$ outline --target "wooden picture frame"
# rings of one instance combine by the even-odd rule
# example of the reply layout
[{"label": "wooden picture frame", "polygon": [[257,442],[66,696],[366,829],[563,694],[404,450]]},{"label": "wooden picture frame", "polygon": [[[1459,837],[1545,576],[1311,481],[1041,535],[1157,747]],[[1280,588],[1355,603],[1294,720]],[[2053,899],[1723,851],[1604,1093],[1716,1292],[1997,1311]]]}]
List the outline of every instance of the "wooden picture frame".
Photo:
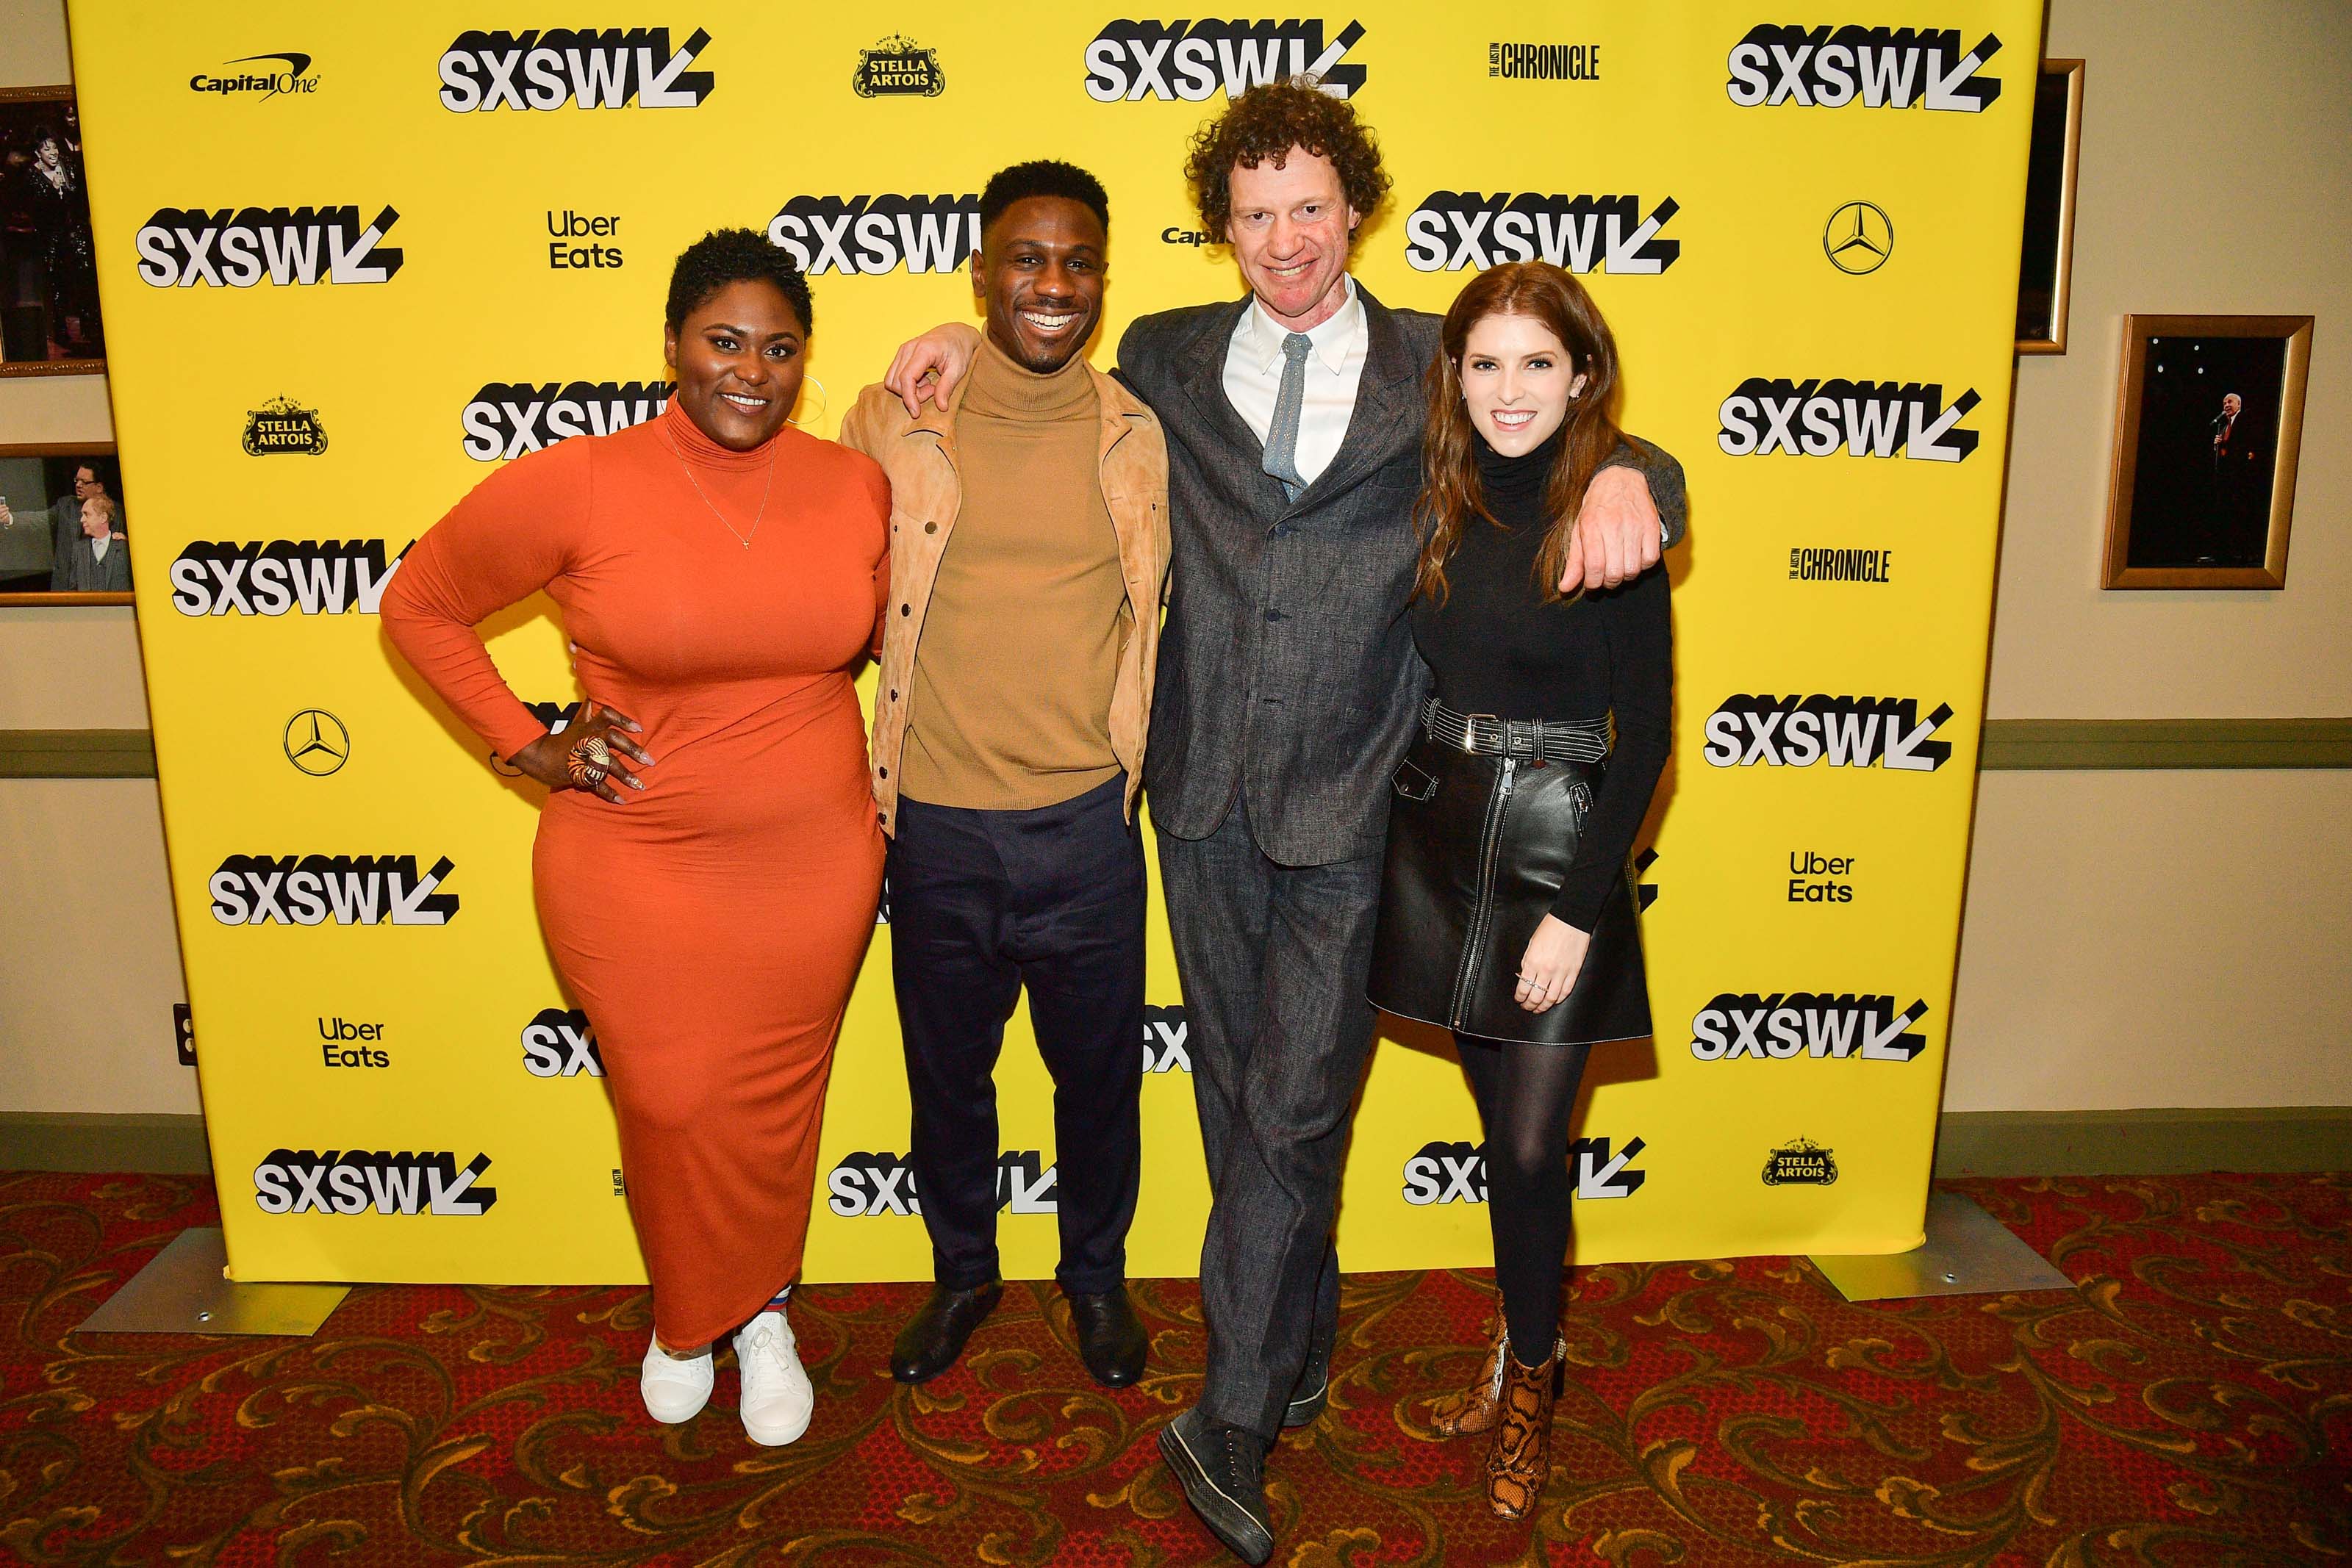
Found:
[{"label": "wooden picture frame", "polygon": [[[0,378],[94,373],[104,371],[102,316],[97,283],[86,183],[81,165],[75,90],[70,85],[0,89]],[[37,202],[30,159],[36,139],[58,142],[65,188],[53,204]],[[37,275],[37,298],[19,298],[19,293]],[[95,351],[58,353],[87,341]],[[62,323],[71,323],[68,339],[57,335]]]},{"label": "wooden picture frame", "polygon": [[[37,514],[29,497],[20,492],[11,497],[6,474],[26,460],[41,463],[106,459],[110,469],[117,451],[114,443],[104,441],[0,444],[0,499],[9,499],[15,517],[10,530],[36,528],[46,529],[51,526]],[[135,602],[131,591],[64,591],[26,589],[15,591],[0,590],[0,606],[129,606]],[[0,532],[0,551],[6,550],[5,532]],[[0,583],[8,580],[7,575],[0,575]],[[113,483],[121,486],[118,473]],[[47,512],[46,503],[37,511]]]},{"label": "wooden picture frame", "polygon": [[2284,589],[2314,320],[2313,317],[2131,315],[2126,318],[2101,587],[2107,589]]},{"label": "wooden picture frame", "polygon": [[2023,226],[2015,350],[2020,354],[2065,353],[2070,299],[2071,263],[2078,182],[2084,68],[2082,59],[2044,60],[2037,83]]}]

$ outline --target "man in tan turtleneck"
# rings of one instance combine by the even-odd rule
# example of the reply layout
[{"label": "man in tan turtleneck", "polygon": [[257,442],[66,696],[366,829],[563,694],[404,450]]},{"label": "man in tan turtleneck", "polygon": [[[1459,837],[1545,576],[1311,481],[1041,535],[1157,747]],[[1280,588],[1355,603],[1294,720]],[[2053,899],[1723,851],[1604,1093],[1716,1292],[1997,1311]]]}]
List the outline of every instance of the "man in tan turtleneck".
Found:
[{"label": "man in tan turtleneck", "polygon": [[1088,1372],[1108,1387],[1134,1383],[1145,1364],[1145,1337],[1124,1289],[1124,1245],[1139,1184],[1146,880],[1136,816],[1168,558],[1166,451],[1157,420],[1139,400],[1082,357],[1101,314],[1108,204],[1098,181],[1066,163],[1036,161],[1000,172],[982,193],[982,247],[971,256],[974,292],[988,316],[984,347],[950,407],[912,417],[883,387],[868,387],[843,425],[842,443],[879,461],[892,481],[891,555],[870,763],[879,819],[886,831],[893,972],[914,1113],[908,1154],[934,1255],[935,1291],[893,1346],[893,1376],[919,1384],[947,1370],[1002,1294],[994,1232],[1000,1155],[992,1074],[1004,1025],[1025,985],[1038,1045],[1054,1080],[1061,1283]]}]

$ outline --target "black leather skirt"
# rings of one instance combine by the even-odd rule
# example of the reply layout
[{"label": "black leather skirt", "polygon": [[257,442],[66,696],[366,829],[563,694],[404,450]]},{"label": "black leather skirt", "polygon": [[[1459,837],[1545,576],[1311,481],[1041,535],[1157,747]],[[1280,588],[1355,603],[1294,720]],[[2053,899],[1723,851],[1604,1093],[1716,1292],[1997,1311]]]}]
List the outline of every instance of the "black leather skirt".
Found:
[{"label": "black leather skirt", "polygon": [[1396,773],[1368,997],[1381,1009],[1487,1039],[1566,1045],[1642,1038],[1653,1033],[1631,871],[1620,873],[1603,904],[1581,968],[1568,998],[1538,1015],[1515,1001],[1519,965],[1528,941],[1559,894],[1606,768],[1606,764],[1475,754],[1440,744],[1423,732]]}]

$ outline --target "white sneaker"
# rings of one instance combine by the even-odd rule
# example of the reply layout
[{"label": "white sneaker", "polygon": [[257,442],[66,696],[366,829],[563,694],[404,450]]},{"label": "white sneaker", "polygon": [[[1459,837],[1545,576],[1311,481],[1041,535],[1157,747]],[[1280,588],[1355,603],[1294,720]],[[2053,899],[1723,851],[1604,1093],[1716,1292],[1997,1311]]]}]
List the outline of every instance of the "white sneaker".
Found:
[{"label": "white sneaker", "polygon": [[791,1444],[805,1432],[813,1414],[814,1390],[797,1355],[794,1335],[781,1306],[758,1313],[733,1339],[740,1376],[740,1411],[746,1434],[756,1443],[772,1447]]},{"label": "white sneaker", "polygon": [[678,1359],[661,1350],[657,1337],[651,1342],[642,1364],[640,1387],[646,1408],[655,1420],[666,1424],[679,1424],[690,1419],[703,1409],[712,1391],[714,1381],[713,1359],[708,1348],[698,1358]]}]

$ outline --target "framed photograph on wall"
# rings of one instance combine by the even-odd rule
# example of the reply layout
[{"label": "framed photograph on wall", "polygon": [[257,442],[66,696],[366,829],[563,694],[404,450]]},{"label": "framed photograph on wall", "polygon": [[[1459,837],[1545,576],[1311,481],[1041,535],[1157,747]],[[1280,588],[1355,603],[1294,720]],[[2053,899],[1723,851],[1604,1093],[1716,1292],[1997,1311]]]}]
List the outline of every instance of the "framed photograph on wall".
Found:
[{"label": "framed photograph on wall", "polygon": [[2313,326],[2312,317],[2134,315],[2126,316],[2102,584],[2108,588],[2284,588]]},{"label": "framed photograph on wall", "polygon": [[2044,60],[2036,88],[2026,191],[2015,350],[2020,353],[2062,353],[2065,351],[2084,85],[2084,61],[2077,59]]},{"label": "framed photograph on wall", "polygon": [[126,510],[111,443],[0,445],[0,605],[50,604],[131,604],[132,601]]},{"label": "framed photograph on wall", "polygon": [[71,87],[0,89],[0,376],[90,372],[103,370],[104,345],[78,116]]}]

